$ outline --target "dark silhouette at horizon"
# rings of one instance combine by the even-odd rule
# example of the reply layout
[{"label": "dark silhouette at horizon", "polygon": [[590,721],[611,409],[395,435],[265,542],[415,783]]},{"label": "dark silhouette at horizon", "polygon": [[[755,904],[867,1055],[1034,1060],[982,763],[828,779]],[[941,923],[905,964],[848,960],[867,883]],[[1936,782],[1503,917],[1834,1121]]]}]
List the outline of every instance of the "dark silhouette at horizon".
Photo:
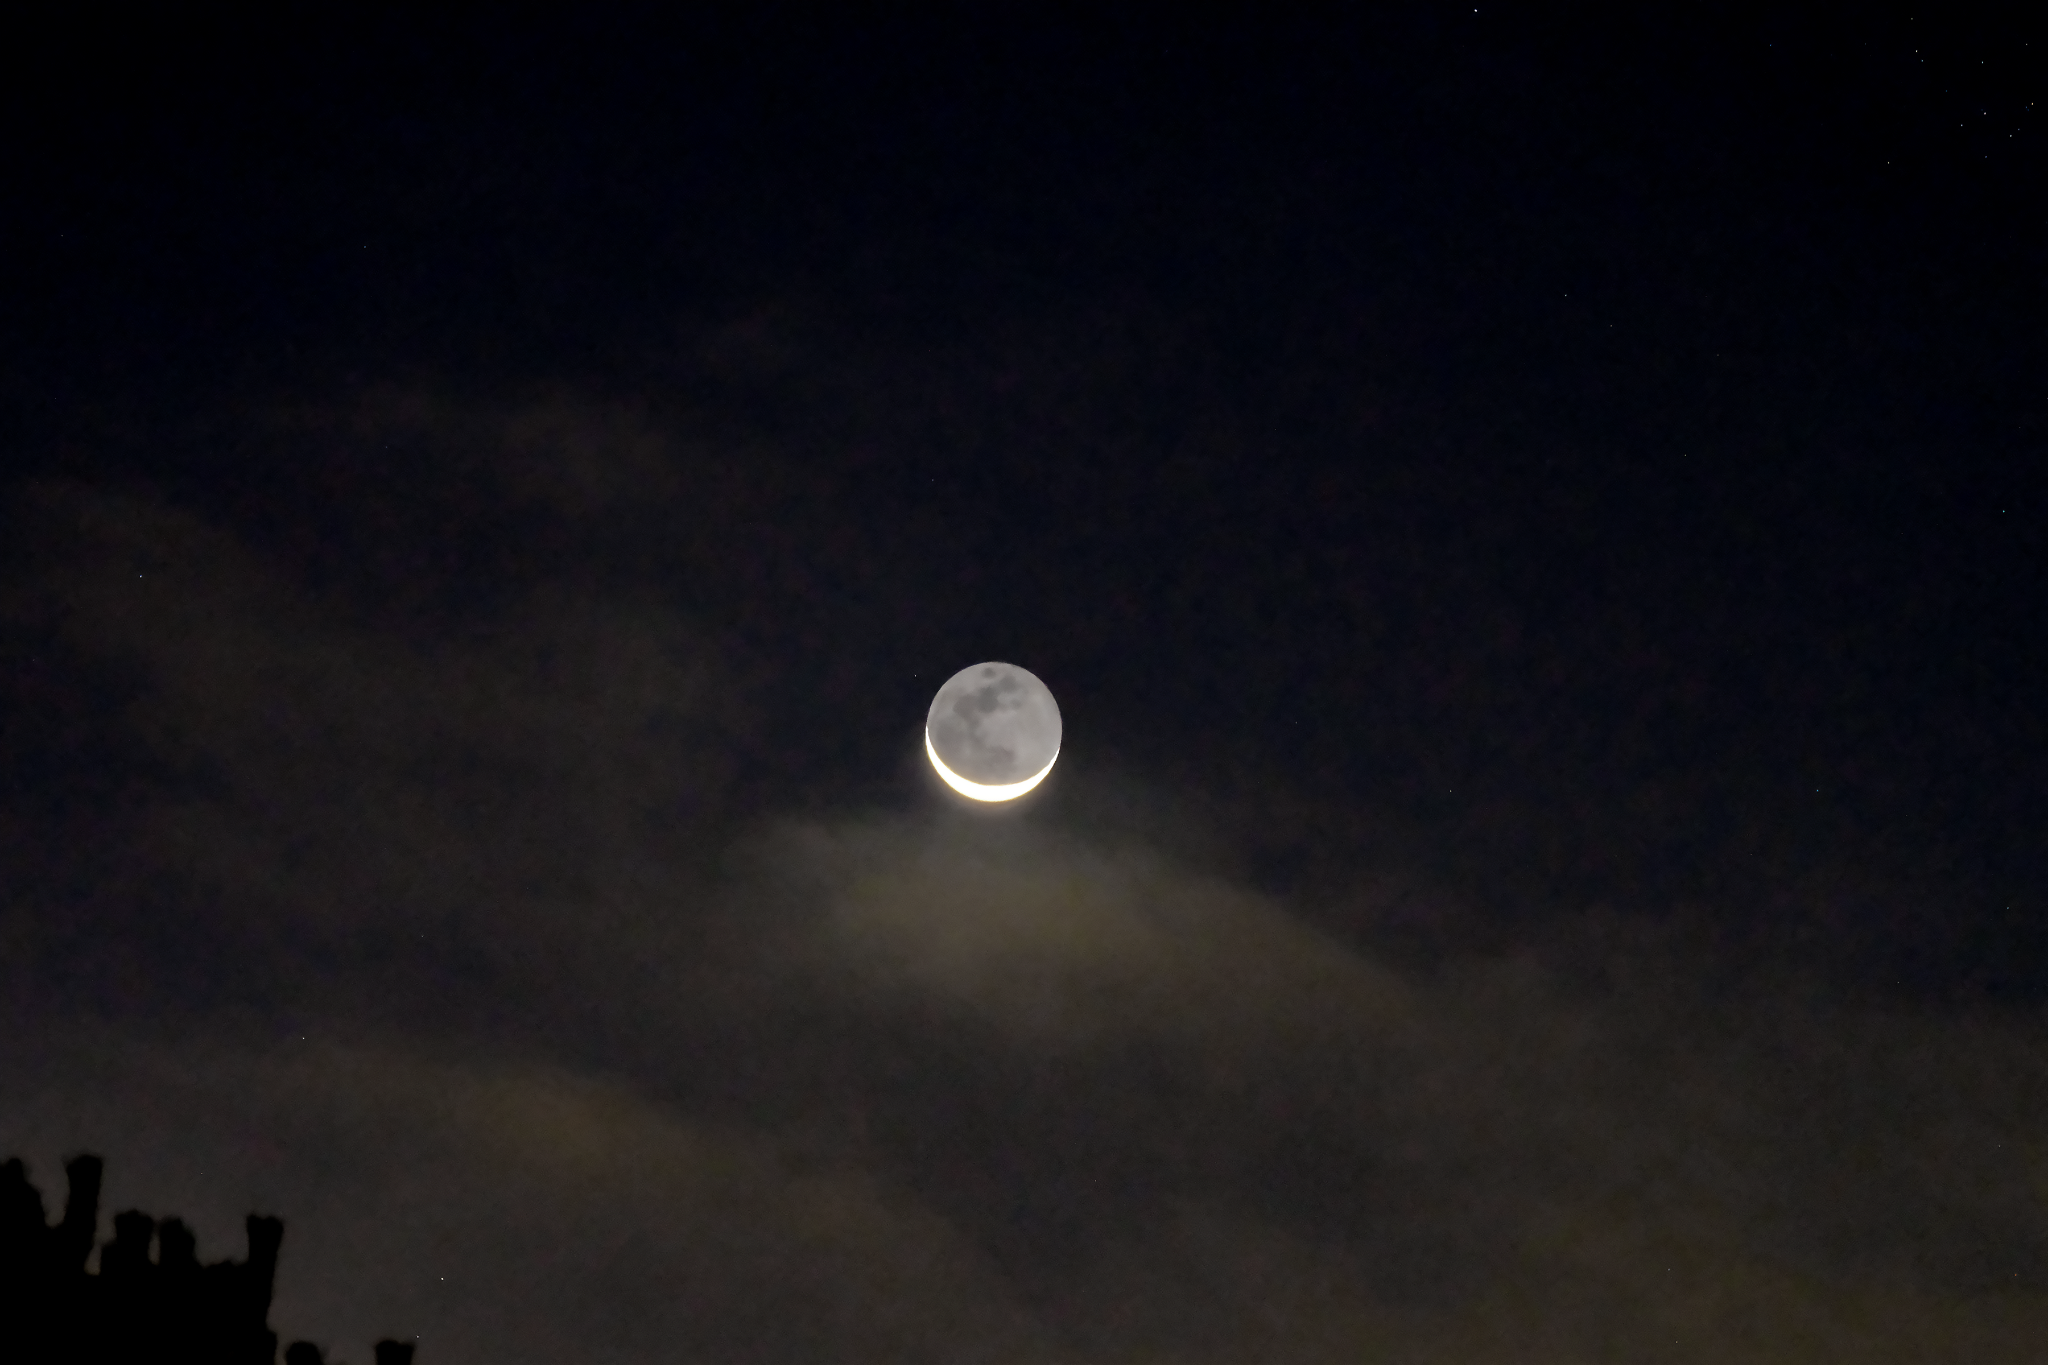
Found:
[{"label": "dark silhouette at horizon", "polygon": [[[19,1157],[0,1164],[0,1357],[20,1365],[107,1365],[146,1361],[159,1365],[276,1365],[279,1338],[267,1323],[284,1229],[281,1218],[251,1213],[246,1219],[247,1253],[243,1261],[200,1262],[195,1235],[179,1217],[157,1218],[134,1208],[115,1215],[113,1238],[101,1246],[97,1272],[86,1268],[97,1239],[103,1164],[98,1156],[81,1155],[66,1162],[68,1189],[62,1221],[49,1225],[42,1196]],[[414,1345],[387,1339],[375,1344],[375,1365],[411,1365]],[[299,1340],[284,1351],[286,1365],[326,1365],[323,1349]]]}]

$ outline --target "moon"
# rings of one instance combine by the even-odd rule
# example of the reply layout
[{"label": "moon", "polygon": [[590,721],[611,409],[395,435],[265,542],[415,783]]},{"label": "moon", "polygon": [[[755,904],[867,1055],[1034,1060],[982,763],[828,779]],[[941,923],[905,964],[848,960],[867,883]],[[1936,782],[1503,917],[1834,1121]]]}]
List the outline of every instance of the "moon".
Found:
[{"label": "moon", "polygon": [[939,777],[954,790],[976,801],[1003,802],[1022,796],[1041,783],[1056,761],[1062,737],[1062,719],[1051,692],[1038,677],[1017,665],[987,661],[959,671],[940,688],[928,713],[925,741],[928,756]]}]

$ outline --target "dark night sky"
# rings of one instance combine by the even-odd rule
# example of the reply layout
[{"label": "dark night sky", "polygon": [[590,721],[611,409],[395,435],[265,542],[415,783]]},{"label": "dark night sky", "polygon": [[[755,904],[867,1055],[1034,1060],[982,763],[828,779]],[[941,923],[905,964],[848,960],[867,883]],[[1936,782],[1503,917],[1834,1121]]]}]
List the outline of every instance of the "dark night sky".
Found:
[{"label": "dark night sky", "polygon": [[[113,1203],[186,1214],[216,1256],[252,1206],[288,1219],[276,1326],[360,1356],[377,1333],[419,1334],[424,1361],[2023,1360],[2048,1331],[2048,743],[2042,698],[2048,269],[2044,54],[2019,27],[1943,13],[1796,17],[1403,6],[1356,18],[1203,20],[995,5],[860,21],[788,7],[541,17],[340,13],[17,28],[0,47],[0,496],[0,1142],[53,1190],[63,1154],[104,1152]],[[963,812],[924,771],[917,730],[937,684],[982,657],[1023,663],[1055,689],[1068,729],[1055,778],[1016,810]]]}]

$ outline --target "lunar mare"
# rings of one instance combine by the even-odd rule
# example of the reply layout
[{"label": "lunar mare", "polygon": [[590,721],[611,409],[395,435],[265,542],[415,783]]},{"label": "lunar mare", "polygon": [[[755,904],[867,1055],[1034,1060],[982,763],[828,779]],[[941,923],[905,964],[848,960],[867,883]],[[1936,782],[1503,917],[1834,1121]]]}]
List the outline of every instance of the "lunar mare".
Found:
[{"label": "lunar mare", "polygon": [[938,691],[928,714],[925,738],[928,756],[940,778],[956,791],[975,800],[994,802],[1015,799],[1037,786],[1051,770],[1059,751],[1063,729],[1058,708],[1047,686],[1026,669],[1000,662],[984,662],[959,671]]}]

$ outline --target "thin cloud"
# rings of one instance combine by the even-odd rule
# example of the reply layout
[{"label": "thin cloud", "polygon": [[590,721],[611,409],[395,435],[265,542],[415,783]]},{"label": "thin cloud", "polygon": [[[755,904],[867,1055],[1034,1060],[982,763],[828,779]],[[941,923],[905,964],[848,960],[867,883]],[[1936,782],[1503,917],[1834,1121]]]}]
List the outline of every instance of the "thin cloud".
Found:
[{"label": "thin cloud", "polygon": [[[69,1150],[106,1153],[112,1202],[191,1218],[208,1256],[227,1255],[250,1207],[288,1218],[279,1327],[341,1344],[417,1330],[428,1361],[703,1358],[996,1361],[2026,1359],[2048,1330],[2048,1067],[2039,1018],[1939,1016],[1846,1005],[1807,985],[1711,970],[1694,947],[1593,920],[1401,967],[1368,949],[1372,916],[1427,918],[1439,892],[1377,861],[1371,820],[1272,796],[1304,875],[1264,878],[1227,801],[1175,795],[1074,752],[1051,799],[1017,819],[966,821],[902,788],[855,792],[772,778],[812,762],[845,680],[821,669],[760,691],[753,650],[696,610],[781,601],[753,575],[772,559],[712,509],[778,506],[780,467],[721,466],[738,503],[701,501],[691,446],[653,419],[556,395],[502,409],[389,393],[285,433],[458,452],[423,481],[457,523],[525,507],[546,549],[476,592],[458,591],[386,487],[335,506],[363,563],[170,494],[47,485],[24,496],[38,552],[7,589],[7,623],[74,683],[18,695],[107,746],[107,789],[26,788],[5,811],[15,894],[0,909],[0,966],[10,984],[0,1144],[33,1157],[45,1185]],[[688,547],[692,592],[641,562],[649,527]],[[577,539],[617,517],[616,545]]]}]

